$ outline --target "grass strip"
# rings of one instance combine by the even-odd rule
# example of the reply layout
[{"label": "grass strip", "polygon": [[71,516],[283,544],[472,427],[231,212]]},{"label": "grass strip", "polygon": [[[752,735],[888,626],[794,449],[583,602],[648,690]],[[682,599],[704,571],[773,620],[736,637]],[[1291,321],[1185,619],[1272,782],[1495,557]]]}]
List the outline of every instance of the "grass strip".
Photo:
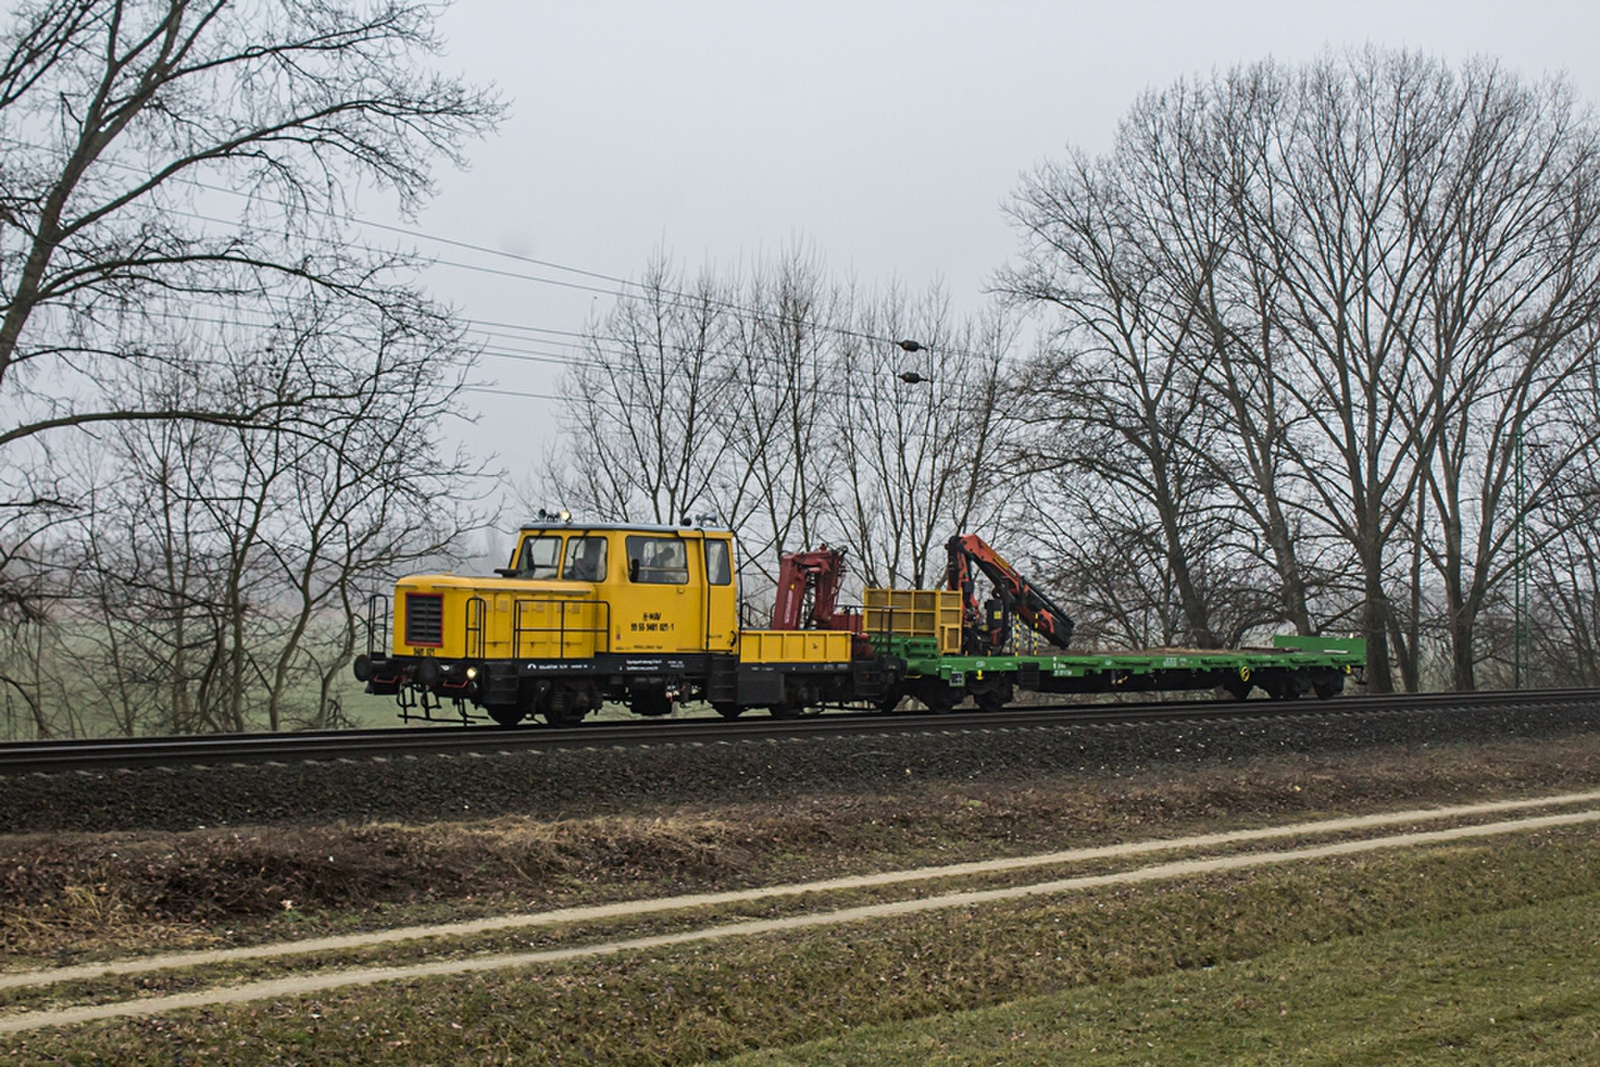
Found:
[{"label": "grass strip", "polygon": [[930,864],[1041,853],[1070,844],[1085,846],[1183,835],[1344,813],[1459,803],[1472,795],[1515,796],[1594,788],[1600,780],[1600,733],[1542,740],[1396,749],[1311,758],[1291,754],[1174,773],[1169,767],[1124,776],[1030,775],[1026,782],[897,780],[892,791],[828,791],[691,807],[657,803],[630,814],[558,818],[556,823],[512,815],[415,825],[360,823],[319,826],[227,826],[195,831],[0,835],[0,971],[47,967],[168,951],[204,950],[496,916],[613,901],[790,883]]},{"label": "grass strip", "polygon": [[[61,1009],[62,1022],[81,1023],[116,1017],[244,1002],[292,994],[311,995],[353,985],[451,975],[502,968],[520,967],[732,937],[745,937],[823,926],[839,926],[959,907],[973,907],[1024,898],[1110,886],[1135,884],[1200,874],[1360,853],[1373,850],[1580,824],[1600,820],[1600,811],[1581,811],[1482,825],[1473,825],[1374,839],[1358,839],[1276,853],[1258,853],[1182,860],[1132,870],[1080,875],[1048,882],[952,892],[934,896],[897,900],[829,911],[809,909],[799,914],[708,926],[699,921],[677,931],[596,944],[582,944],[513,954],[448,958],[425,963],[303,973],[284,979],[273,978],[222,989],[202,989]],[[38,1020],[13,1014],[0,1019],[0,1034],[34,1028]]]},{"label": "grass strip", "polygon": [[[244,947],[167,954],[160,957],[106,961],[68,967],[0,972],[0,1004],[14,1002],[4,992],[19,988],[289,957],[315,958],[428,939],[451,941],[531,928],[565,926],[694,909],[712,909],[779,898],[837,894],[917,883],[948,883],[959,879],[1123,859],[1171,851],[1190,851],[1317,836],[1586,803],[1600,799],[1600,790],[1544,797],[1475,803],[1428,810],[1403,811],[1073,849],[1033,855],[959,863],[713,893],[694,894],[575,907],[425,926],[313,938]],[[1493,832],[1488,829],[1454,828],[1442,835]],[[1358,839],[1350,849],[1360,851],[1365,843]],[[1566,817],[1578,822],[1587,817],[1579,813]]]},{"label": "grass strip", "polygon": [[158,1063],[197,1059],[225,1063],[349,1062],[688,1063],[843,1034],[855,1027],[991,1005],[1071,988],[1189,969],[1377,930],[1415,926],[1594,892],[1600,839],[1587,827],[1474,844],[1388,854],[925,914],[831,929],[640,951],[546,966],[407,982],[14,1037],[8,1052],[19,1061]]},{"label": "grass strip", "polygon": [[1463,920],[1340,940],[1210,968],[1085,988],[996,1007],[860,1029],[842,1037],[736,1058],[738,1067],[782,1067],[870,1063],[883,1067],[1157,1063],[1206,1064],[1398,1065],[1473,1062],[1504,1064],[1592,1063],[1600,1036],[1600,899],[1600,892]]}]

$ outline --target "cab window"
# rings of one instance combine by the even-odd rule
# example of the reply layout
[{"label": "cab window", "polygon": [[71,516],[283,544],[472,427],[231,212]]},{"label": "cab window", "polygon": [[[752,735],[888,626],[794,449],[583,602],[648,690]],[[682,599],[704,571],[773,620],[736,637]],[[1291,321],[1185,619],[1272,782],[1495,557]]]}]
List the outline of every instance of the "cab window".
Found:
[{"label": "cab window", "polygon": [[525,539],[516,569],[519,577],[538,579],[553,579],[557,577],[561,548],[561,538],[557,536],[538,536]]},{"label": "cab window", "polygon": [[707,577],[708,584],[715,586],[723,586],[731,584],[732,578],[728,542],[708,540],[705,544]]},{"label": "cab window", "polygon": [[607,541],[606,537],[573,537],[568,540],[562,576],[568,580],[600,582],[605,580],[606,574]]},{"label": "cab window", "polygon": [[681,539],[674,537],[656,537],[633,535],[626,538],[630,581],[642,584],[687,584],[689,579],[686,546]]}]

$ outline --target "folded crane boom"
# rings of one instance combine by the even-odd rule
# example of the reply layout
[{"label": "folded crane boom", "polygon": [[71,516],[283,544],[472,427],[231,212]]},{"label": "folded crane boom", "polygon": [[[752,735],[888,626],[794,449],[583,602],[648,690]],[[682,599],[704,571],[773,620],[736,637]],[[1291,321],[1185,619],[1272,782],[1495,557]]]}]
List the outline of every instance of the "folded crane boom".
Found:
[{"label": "folded crane boom", "polygon": [[843,617],[837,611],[837,598],[845,571],[844,551],[823,545],[815,550],[782,554],[771,625],[772,630],[823,629],[859,629],[858,616]]},{"label": "folded crane boom", "polygon": [[[1074,623],[1068,615],[977,535],[968,534],[953,536],[948,543],[947,588],[961,592],[964,604],[964,644],[971,654],[996,651],[1009,639],[1011,614],[1019,615],[1027,625],[1057,648],[1066,649],[1070,644]],[[994,597],[980,608],[977,596],[974,569],[982,572],[993,584]]]}]

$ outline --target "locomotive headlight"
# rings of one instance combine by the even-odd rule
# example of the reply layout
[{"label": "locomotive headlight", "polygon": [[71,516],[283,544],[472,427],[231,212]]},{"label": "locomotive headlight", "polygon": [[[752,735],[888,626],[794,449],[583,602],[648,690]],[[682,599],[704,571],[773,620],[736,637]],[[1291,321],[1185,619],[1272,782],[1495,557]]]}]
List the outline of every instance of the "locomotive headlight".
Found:
[{"label": "locomotive headlight", "polygon": [[477,668],[472,666],[466,667],[465,676],[469,681],[475,679],[478,673]]}]

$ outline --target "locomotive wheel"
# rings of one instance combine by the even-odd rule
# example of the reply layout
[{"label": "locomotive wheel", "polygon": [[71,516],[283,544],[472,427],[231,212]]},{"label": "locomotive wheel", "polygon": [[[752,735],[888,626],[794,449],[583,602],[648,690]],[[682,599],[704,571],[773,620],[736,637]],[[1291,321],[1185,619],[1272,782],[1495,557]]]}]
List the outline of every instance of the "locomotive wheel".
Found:
[{"label": "locomotive wheel", "polygon": [[517,705],[489,705],[484,708],[489,715],[500,727],[512,727],[521,722],[524,716],[522,708]]},{"label": "locomotive wheel", "polygon": [[785,687],[784,699],[769,708],[772,717],[782,719],[794,719],[802,717],[819,715],[822,711],[822,694],[819,688],[812,684],[792,684]]},{"label": "locomotive wheel", "polygon": [[579,702],[577,693],[566,685],[557,685],[551,690],[544,708],[544,716],[548,724],[554,727],[572,727],[580,724],[587,710]]},{"label": "locomotive wheel", "polygon": [[1341,676],[1331,681],[1319,682],[1314,683],[1313,688],[1316,695],[1319,699],[1326,700],[1331,699],[1341,693],[1343,689],[1343,677]]},{"label": "locomotive wheel", "polygon": [[656,718],[670,715],[673,709],[673,703],[664,693],[637,696],[633,699],[630,705],[632,711],[639,716]]},{"label": "locomotive wheel", "polygon": [[720,716],[726,719],[731,720],[738,718],[742,712],[743,708],[736,704],[727,704],[719,703],[712,705]]},{"label": "locomotive wheel", "polygon": [[636,681],[629,689],[629,705],[634,714],[644,717],[656,718],[670,715],[674,709],[673,696],[677,689],[665,678]]},{"label": "locomotive wheel", "polygon": [[953,711],[959,699],[959,694],[942,684],[934,684],[920,688],[915,697],[926,706],[929,712],[936,714],[947,714]]},{"label": "locomotive wheel", "polygon": [[902,702],[903,696],[898,689],[894,689],[881,695],[876,704],[877,708],[882,712],[886,713],[893,712]]}]

